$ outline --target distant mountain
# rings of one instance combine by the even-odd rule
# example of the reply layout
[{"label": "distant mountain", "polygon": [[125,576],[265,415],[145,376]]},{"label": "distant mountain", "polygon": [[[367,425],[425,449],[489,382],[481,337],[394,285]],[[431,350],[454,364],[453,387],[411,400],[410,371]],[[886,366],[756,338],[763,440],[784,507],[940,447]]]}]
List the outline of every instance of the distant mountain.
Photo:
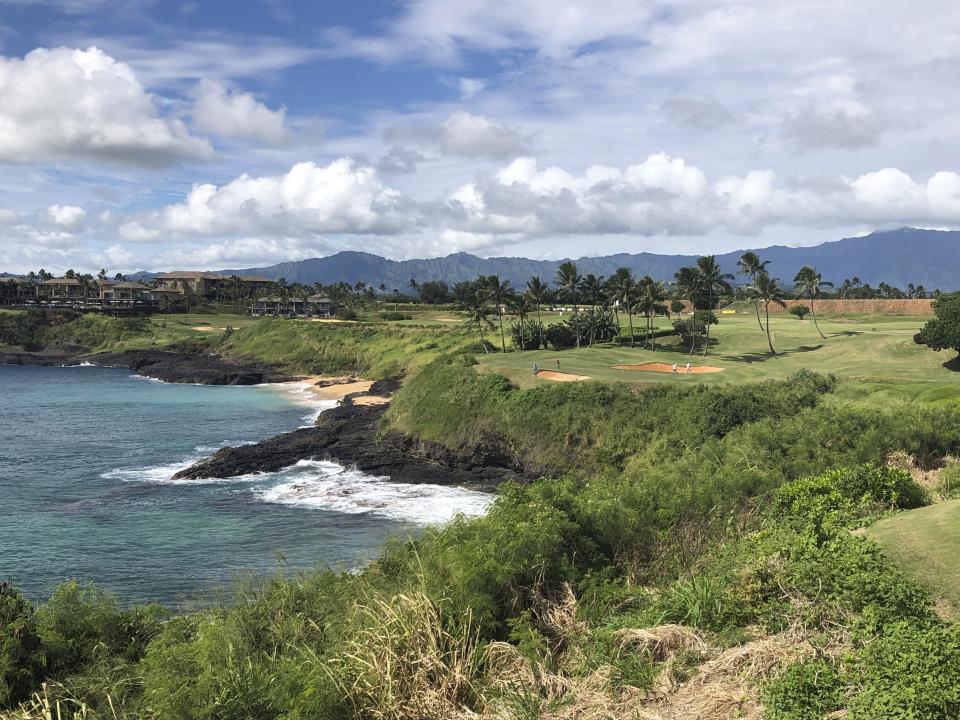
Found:
[{"label": "distant mountain", "polygon": [[[780,246],[753,249],[769,262],[772,274],[789,284],[799,268],[805,265],[815,265],[825,279],[838,284],[846,278],[859,277],[861,281],[875,286],[882,281],[901,288],[910,283],[945,290],[960,290],[960,232],[924,230],[906,228],[799,248]],[[281,263],[267,267],[221,270],[223,274],[258,274],[275,279],[284,278],[289,282],[332,284],[343,280],[352,284],[360,281],[378,288],[382,283],[389,291],[409,288],[409,281],[444,280],[450,284],[484,275],[495,274],[521,288],[533,274],[552,282],[561,260],[536,260],[506,257],[482,258],[466,253],[458,253],[441,258],[395,261],[364,252],[341,252],[328,257]],[[680,267],[694,263],[697,255],[622,254],[580,258],[575,261],[581,273],[609,276],[619,267],[630,267],[637,275],[649,275],[660,280],[671,280]],[[726,272],[735,273],[737,260],[745,249],[719,255],[717,259]]]}]

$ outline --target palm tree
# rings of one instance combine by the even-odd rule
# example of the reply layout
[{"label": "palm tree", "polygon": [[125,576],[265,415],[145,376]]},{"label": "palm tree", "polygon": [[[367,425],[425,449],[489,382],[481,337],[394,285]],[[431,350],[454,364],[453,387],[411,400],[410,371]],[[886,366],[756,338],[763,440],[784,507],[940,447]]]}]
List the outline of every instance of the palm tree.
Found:
[{"label": "palm tree", "polygon": [[541,304],[545,301],[549,291],[549,285],[541,281],[540,276],[533,276],[527,283],[527,287],[526,294],[535,305],[536,309],[540,338],[540,346],[544,347],[543,334],[543,327],[541,317]]},{"label": "palm tree", "polygon": [[530,298],[525,294],[514,296],[510,303],[510,312],[518,318],[520,330],[520,349],[525,351],[524,323],[533,309]]},{"label": "palm tree", "polygon": [[[566,261],[558,267],[556,275],[556,281],[561,295],[566,298],[570,298],[576,315],[577,309],[578,294],[583,281],[582,276],[578,273],[576,265],[571,261]],[[576,344],[578,348],[580,344],[578,335]]]},{"label": "palm tree", "polygon": [[697,332],[696,315],[698,302],[702,297],[702,290],[703,286],[699,267],[682,267],[675,275],[675,284],[678,294],[689,299],[692,303],[693,311],[692,331],[690,335],[691,344],[689,355],[693,354],[695,348]]},{"label": "palm tree", "polygon": [[832,288],[834,284],[822,280],[821,274],[817,272],[815,268],[811,266],[803,266],[794,278],[795,288],[797,292],[808,297],[811,302],[811,311],[817,331],[824,340],[826,337],[820,329],[815,312],[815,299],[820,296],[822,288],[828,287]]},{"label": "palm tree", "polygon": [[505,296],[510,292],[510,283],[507,281],[501,281],[498,275],[491,275],[482,279],[482,285],[487,299],[495,304],[497,314],[500,328],[502,351],[506,353],[502,306]]},{"label": "palm tree", "polygon": [[471,327],[475,326],[478,330],[482,345],[486,353],[489,353],[483,332],[484,325],[491,328],[492,324],[488,318],[490,309],[486,299],[482,293],[478,292],[474,295],[469,305],[466,309],[469,314],[466,325]]},{"label": "palm tree", "polygon": [[[751,285],[755,280],[757,275],[761,272],[766,272],[765,268],[771,261],[761,261],[758,255],[752,251],[748,251],[742,255],[738,261],[739,272],[744,275],[749,277]],[[759,317],[759,303],[754,303],[757,320],[762,331],[764,329]]]},{"label": "palm tree", "polygon": [[[734,279],[732,274],[723,273],[714,255],[699,257],[697,263],[701,284],[701,289],[708,295],[708,313],[713,312],[713,295],[731,291],[730,281]],[[704,346],[703,356],[706,357],[709,344],[710,328],[709,315],[706,324],[706,340]]]},{"label": "palm tree", "polygon": [[750,298],[759,303],[763,303],[765,310],[766,330],[770,354],[776,354],[771,338],[769,314],[769,306],[771,302],[786,308],[784,291],[779,285],[776,279],[771,278],[765,271],[758,274],[754,282],[749,288]]},{"label": "palm tree", "polygon": [[574,312],[576,312],[579,293],[583,280],[582,276],[578,272],[575,263],[570,261],[566,261],[559,266],[556,273],[556,280],[561,296],[570,299],[574,307]]},{"label": "palm tree", "polygon": [[620,336],[619,306],[623,305],[627,310],[631,328],[631,347],[633,343],[632,332],[632,319],[629,308],[631,304],[627,302],[627,296],[632,294],[635,286],[635,282],[631,270],[626,267],[621,267],[609,278],[606,284],[606,291],[609,299],[613,304],[614,313],[617,329],[617,335]]},{"label": "palm tree", "polygon": [[582,287],[585,301],[594,307],[598,305],[602,295],[603,283],[603,277],[598,277],[589,272],[583,279],[581,287]]},{"label": "palm tree", "polygon": [[654,346],[652,340],[652,317],[657,314],[665,314],[668,310],[666,305],[667,295],[666,289],[662,283],[654,280],[650,276],[645,276],[638,286],[639,292],[637,302],[638,309],[645,314],[646,322],[646,342],[652,350]]}]

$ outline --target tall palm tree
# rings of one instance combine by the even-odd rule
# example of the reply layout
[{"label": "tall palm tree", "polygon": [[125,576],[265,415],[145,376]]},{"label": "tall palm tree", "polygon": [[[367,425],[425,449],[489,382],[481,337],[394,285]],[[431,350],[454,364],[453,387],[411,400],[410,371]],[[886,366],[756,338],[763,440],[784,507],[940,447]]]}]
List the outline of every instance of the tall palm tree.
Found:
[{"label": "tall palm tree", "polygon": [[[606,293],[613,306],[618,338],[620,335],[620,326],[619,311],[620,307],[626,308],[627,304],[626,300],[627,295],[631,293],[635,285],[635,281],[631,270],[626,267],[619,267],[607,281],[606,286]],[[628,309],[628,317],[630,320],[632,329],[632,319],[629,314]]]},{"label": "tall palm tree", "polygon": [[483,331],[484,326],[491,327],[492,325],[488,318],[490,310],[487,300],[483,293],[477,292],[473,296],[469,304],[466,308],[468,314],[468,318],[465,324],[469,327],[474,327],[478,330],[482,345],[486,353],[489,353]]},{"label": "tall palm tree", "polygon": [[[752,251],[748,251],[741,256],[737,263],[740,274],[749,277],[751,285],[755,280],[757,275],[761,272],[766,272],[766,267],[770,261],[761,261],[758,255]],[[764,329],[760,319],[759,310],[759,303],[754,303],[757,321],[762,331]]]},{"label": "tall palm tree", "polygon": [[529,297],[525,294],[521,294],[513,297],[510,302],[510,312],[518,319],[520,331],[520,350],[526,350],[525,344],[524,324],[533,309],[532,303]]},{"label": "tall palm tree", "polygon": [[579,295],[583,280],[582,276],[578,272],[575,263],[570,261],[566,261],[559,266],[556,273],[556,280],[561,296],[573,303],[575,313],[576,313]]},{"label": "tall palm tree", "polygon": [[776,354],[771,338],[769,314],[769,304],[774,303],[782,307],[786,307],[784,291],[779,285],[776,279],[771,278],[765,271],[758,274],[754,282],[749,289],[751,299],[763,304],[765,309],[766,330],[770,354]]},{"label": "tall palm tree", "polygon": [[677,292],[681,297],[685,297],[691,301],[693,309],[692,329],[690,336],[691,345],[689,355],[693,354],[698,333],[696,321],[697,305],[701,301],[703,285],[699,267],[683,267],[675,273],[675,285]]},{"label": "tall palm tree", "polygon": [[813,266],[803,266],[794,278],[795,288],[797,292],[809,298],[811,302],[811,311],[817,331],[824,340],[826,337],[820,329],[815,312],[815,300],[820,296],[822,288],[832,288],[834,284],[822,280],[822,276]]},{"label": "tall palm tree", "polygon": [[[578,273],[576,265],[571,261],[566,261],[558,267],[556,275],[556,280],[561,296],[568,298],[572,301],[575,315],[577,312],[578,296],[583,280],[582,276]],[[578,348],[580,344],[578,335],[576,344]]]},{"label": "tall palm tree", "polygon": [[544,348],[543,331],[543,327],[541,317],[541,305],[546,299],[549,292],[549,285],[545,283],[537,276],[533,276],[527,283],[526,294],[535,305],[540,337],[540,346]]},{"label": "tall palm tree", "polygon": [[583,278],[582,285],[583,294],[585,301],[594,307],[598,305],[601,299],[603,287],[603,277],[598,277],[590,273]]},{"label": "tall palm tree", "polygon": [[[733,280],[733,275],[723,272],[714,255],[699,257],[697,263],[702,289],[708,296],[708,313],[712,312],[714,296],[722,293],[731,291],[730,281]],[[706,326],[706,340],[704,346],[703,356],[706,357],[710,338],[710,324],[708,315]]]},{"label": "tall palm tree", "polygon": [[502,306],[504,299],[510,291],[510,285],[509,281],[501,281],[498,275],[491,275],[482,279],[482,285],[486,296],[489,301],[493,302],[495,306],[500,328],[502,351],[506,353]]},{"label": "tall palm tree", "polygon": [[652,350],[654,346],[652,340],[652,317],[657,314],[664,314],[669,310],[666,305],[667,293],[663,283],[654,280],[646,275],[639,284],[639,293],[636,307],[646,316],[646,344],[648,344]]}]

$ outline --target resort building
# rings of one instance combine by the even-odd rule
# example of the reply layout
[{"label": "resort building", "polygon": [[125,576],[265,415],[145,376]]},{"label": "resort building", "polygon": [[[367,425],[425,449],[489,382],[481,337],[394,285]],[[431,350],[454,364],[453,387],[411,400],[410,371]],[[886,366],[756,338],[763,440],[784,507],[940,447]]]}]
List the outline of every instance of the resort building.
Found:
[{"label": "resort building", "polygon": [[37,294],[36,285],[26,278],[20,276],[4,275],[0,277],[0,306],[17,306],[35,302]]},{"label": "resort building", "polygon": [[159,274],[155,279],[157,286],[167,289],[176,290],[182,294],[185,286],[189,286],[196,295],[205,299],[226,298],[251,298],[269,291],[273,284],[271,279],[255,275],[238,275],[229,276],[216,273],[193,271],[176,271]]},{"label": "resort building", "polygon": [[315,295],[304,298],[288,297],[290,298],[273,297],[261,298],[248,308],[248,313],[254,317],[279,317],[292,318],[299,317],[304,318],[309,317],[328,318],[336,316],[337,307],[329,298]]}]

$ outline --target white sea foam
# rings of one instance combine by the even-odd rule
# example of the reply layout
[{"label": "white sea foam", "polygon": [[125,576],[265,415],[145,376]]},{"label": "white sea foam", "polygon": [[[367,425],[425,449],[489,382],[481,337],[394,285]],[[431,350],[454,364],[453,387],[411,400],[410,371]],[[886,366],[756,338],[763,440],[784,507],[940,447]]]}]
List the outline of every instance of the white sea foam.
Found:
[{"label": "white sea foam", "polygon": [[176,484],[202,484],[243,482],[261,478],[261,475],[249,475],[224,479],[218,478],[186,479],[172,480],[174,474],[185,469],[223,447],[254,444],[253,440],[252,441],[227,442],[219,446],[197,446],[191,455],[171,463],[152,466],[131,468],[117,468],[101,474],[102,478],[130,482]]},{"label": "white sea foam", "polygon": [[372,514],[396,520],[424,524],[434,524],[448,521],[458,514],[473,516],[483,514],[492,500],[492,495],[462,488],[429,484],[408,484],[391,482],[389,478],[366,475],[333,462],[303,460],[279,474],[281,482],[254,488],[255,495],[265,502],[301,506],[351,514]]},{"label": "white sea foam", "polygon": [[280,390],[289,396],[295,403],[309,407],[311,412],[301,418],[303,422],[302,428],[314,426],[321,413],[337,406],[340,401],[329,399],[320,399],[311,391],[312,383],[308,381],[295,381],[280,383],[264,383],[256,387],[274,391]]}]

